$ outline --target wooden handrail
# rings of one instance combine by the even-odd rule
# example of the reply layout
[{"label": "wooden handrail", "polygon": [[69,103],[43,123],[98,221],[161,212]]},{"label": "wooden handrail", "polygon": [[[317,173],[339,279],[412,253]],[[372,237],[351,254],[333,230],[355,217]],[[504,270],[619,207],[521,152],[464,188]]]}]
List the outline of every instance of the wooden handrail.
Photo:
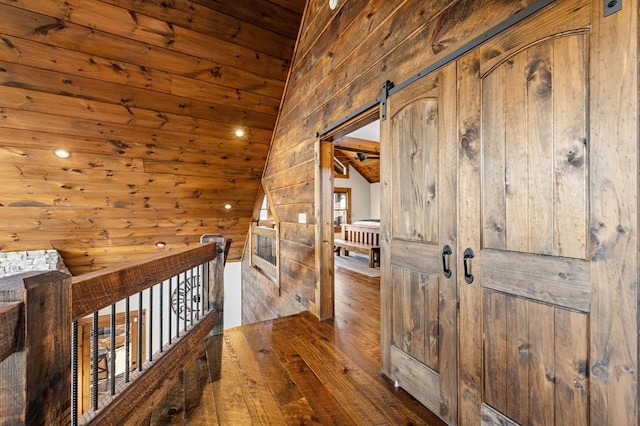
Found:
[{"label": "wooden handrail", "polygon": [[170,350],[155,362],[152,367],[146,369],[126,388],[115,396],[113,400],[105,407],[96,413],[85,423],[90,425],[117,424],[126,424],[128,419],[150,399],[156,390],[162,387],[163,383],[177,374],[198,355],[199,345],[216,324],[221,321],[221,312],[214,311],[203,317],[200,321],[172,346]]},{"label": "wooden handrail", "polygon": [[208,243],[193,247],[189,247],[156,255],[142,261],[137,261],[101,270],[75,277],[72,281],[72,316],[74,321],[146,289],[175,275],[177,271],[184,271],[214,259],[218,253],[215,243]]},{"label": "wooden handrail", "polygon": [[[18,328],[13,328],[19,346],[13,355],[3,360],[0,374],[0,424],[69,424],[69,406],[71,343],[71,280],[69,276],[57,271],[41,271],[24,273],[4,278],[0,284],[0,300],[5,302],[18,302]],[[16,306],[12,303],[3,310],[6,316],[16,312]],[[0,319],[1,328],[4,320]]]},{"label": "wooden handrail", "polygon": [[17,350],[19,333],[22,326],[22,312],[23,302],[0,302],[0,362],[4,361],[7,357]]},{"label": "wooden handrail", "polygon": [[148,361],[136,380],[124,385],[108,405],[82,421],[97,424],[106,419],[108,423],[121,424],[153,393],[162,389],[162,383],[196,354],[196,348],[207,334],[221,334],[223,327],[223,305],[224,239],[218,235],[203,235],[200,245],[156,255],[144,261],[138,261],[73,278],[57,271],[23,273],[0,280],[0,361],[3,365],[0,371],[0,423],[55,424],[68,424],[71,418],[70,388],[71,378],[71,326],[72,322],[191,269],[205,265],[204,275],[211,285],[207,284],[210,309],[201,316],[171,344],[164,344],[164,354],[152,362]]},{"label": "wooden handrail", "polygon": [[[211,310],[206,313],[185,332],[171,344],[164,344],[164,354],[152,362],[145,362],[143,371],[132,373],[132,381],[120,387],[118,393],[113,397],[106,397],[98,411],[86,413],[80,420],[81,424],[90,425],[97,424],[126,424],[131,416],[142,406],[155,396],[155,392],[162,392],[163,383],[177,373],[198,354],[197,350],[205,336],[222,334],[223,326],[223,309],[224,241],[222,237],[217,235],[205,235],[200,239],[204,243],[197,247],[172,252],[154,257],[142,262],[133,262],[118,268],[112,268],[76,278],[73,283],[73,316],[83,316],[86,310],[94,311],[145,289],[185,271],[210,261],[206,275],[212,284],[208,294],[211,299]],[[93,296],[98,291],[104,291],[113,294]],[[82,309],[75,304],[83,303]]]}]

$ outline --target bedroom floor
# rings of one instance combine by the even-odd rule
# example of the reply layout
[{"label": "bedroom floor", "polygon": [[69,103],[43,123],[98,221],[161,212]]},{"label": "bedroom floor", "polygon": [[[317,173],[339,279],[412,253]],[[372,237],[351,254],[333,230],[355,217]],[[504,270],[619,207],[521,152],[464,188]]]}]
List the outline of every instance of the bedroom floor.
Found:
[{"label": "bedroom floor", "polygon": [[334,263],[336,271],[339,271],[349,275],[352,274],[357,274],[359,278],[371,279],[380,277],[380,267],[370,268],[368,265],[368,259],[366,256],[351,252],[348,256],[334,256]]}]

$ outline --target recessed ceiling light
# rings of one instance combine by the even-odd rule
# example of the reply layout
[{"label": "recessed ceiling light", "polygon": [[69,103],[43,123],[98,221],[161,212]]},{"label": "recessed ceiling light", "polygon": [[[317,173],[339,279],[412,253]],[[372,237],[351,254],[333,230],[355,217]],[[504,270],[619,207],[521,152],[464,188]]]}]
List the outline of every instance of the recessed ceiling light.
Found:
[{"label": "recessed ceiling light", "polygon": [[338,0],[329,0],[329,6],[331,10],[335,10],[337,6],[338,2]]},{"label": "recessed ceiling light", "polygon": [[244,130],[240,129],[236,129],[235,131],[235,135],[238,137],[240,137],[244,136],[245,133]]},{"label": "recessed ceiling light", "polygon": [[224,208],[228,210],[231,209],[232,209],[233,206],[231,205],[233,204],[227,203],[224,206]]},{"label": "recessed ceiling light", "polygon": [[157,246],[155,247],[161,248],[166,246],[166,243],[162,241],[160,241],[155,244]]},{"label": "recessed ceiling light", "polygon": [[65,159],[69,158],[71,155],[71,153],[67,150],[63,148],[55,148],[53,151],[54,155],[60,158]]}]

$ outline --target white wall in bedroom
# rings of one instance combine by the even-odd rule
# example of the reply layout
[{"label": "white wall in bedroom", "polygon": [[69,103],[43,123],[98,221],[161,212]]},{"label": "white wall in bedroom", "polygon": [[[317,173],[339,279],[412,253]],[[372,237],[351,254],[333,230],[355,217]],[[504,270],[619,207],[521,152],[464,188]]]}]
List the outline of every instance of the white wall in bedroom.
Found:
[{"label": "white wall in bedroom", "polygon": [[[349,167],[349,178],[336,178],[334,181],[334,187],[339,188],[351,188],[352,199],[351,202],[351,221],[352,223],[358,220],[373,218],[371,215],[371,192],[369,182],[365,179],[352,167]],[[378,217],[379,215],[379,207],[378,209]]]},{"label": "white wall in bedroom", "polygon": [[375,219],[380,219],[380,184],[381,183],[378,182],[370,184],[370,218]]},{"label": "white wall in bedroom", "polygon": [[[351,167],[349,173],[350,179],[343,179],[335,178],[334,187],[347,187],[352,188],[352,222],[362,219],[380,219],[380,183],[375,183],[369,184],[356,170]],[[347,136],[376,142],[380,142],[380,122],[377,120],[352,132]],[[351,185],[351,176],[357,176],[352,179],[358,184]],[[356,195],[356,188],[358,188],[358,192]],[[370,210],[366,211],[368,205]],[[364,194],[369,194],[368,197]]]}]

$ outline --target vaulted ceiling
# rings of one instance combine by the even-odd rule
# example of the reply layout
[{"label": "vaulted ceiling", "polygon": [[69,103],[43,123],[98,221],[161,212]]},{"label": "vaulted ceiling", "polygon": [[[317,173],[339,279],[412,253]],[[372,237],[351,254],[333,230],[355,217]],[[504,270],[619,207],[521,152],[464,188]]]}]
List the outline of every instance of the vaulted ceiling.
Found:
[{"label": "vaulted ceiling", "polygon": [[370,183],[376,183],[380,181],[380,142],[369,140],[350,137],[344,137],[334,142],[334,155],[344,166],[349,165],[353,168]]},{"label": "vaulted ceiling", "polygon": [[[197,243],[201,234],[218,233],[234,240],[229,260],[238,260],[244,245],[304,9],[305,0],[0,0],[0,239],[0,251],[58,248],[74,276],[158,252]],[[66,160],[53,156],[54,148],[64,148],[72,154]],[[158,241],[166,244],[164,248],[156,248]]]},{"label": "vaulted ceiling", "polygon": [[344,165],[348,165],[352,167],[363,177],[370,183],[376,183],[380,181],[380,121],[376,120],[338,139],[333,141],[335,158]]}]

